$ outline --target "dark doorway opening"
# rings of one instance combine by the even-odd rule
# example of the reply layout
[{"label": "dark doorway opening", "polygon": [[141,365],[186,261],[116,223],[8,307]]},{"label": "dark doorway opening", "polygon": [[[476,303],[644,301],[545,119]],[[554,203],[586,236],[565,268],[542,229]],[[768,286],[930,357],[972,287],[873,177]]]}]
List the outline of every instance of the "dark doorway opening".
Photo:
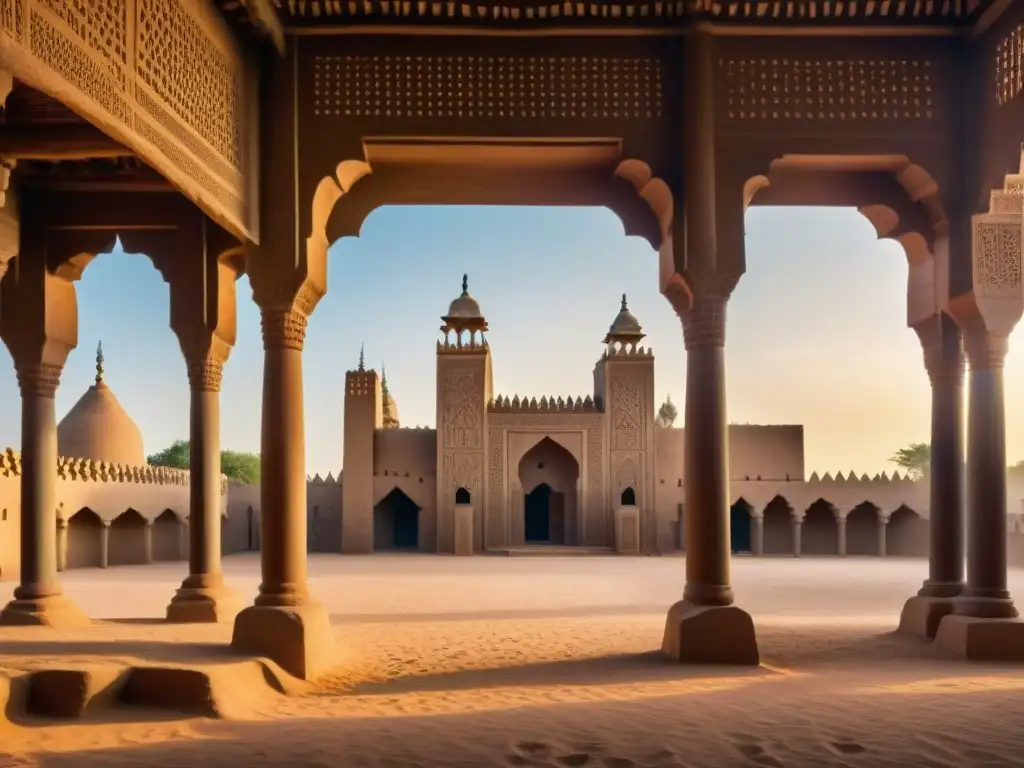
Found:
[{"label": "dark doorway opening", "polygon": [[731,549],[733,553],[751,553],[751,520],[748,505],[741,500],[731,506],[730,515]]},{"label": "dark doorway opening", "polygon": [[551,542],[551,504],[553,493],[551,487],[544,482],[525,496],[525,541],[529,543],[546,543]]},{"label": "dark doorway opening", "polygon": [[419,507],[400,489],[394,488],[374,507],[374,550],[413,550],[419,548]]},{"label": "dark doorway opening", "polygon": [[621,506],[636,506],[636,495],[635,491],[632,487],[628,487],[623,490],[620,497]]}]

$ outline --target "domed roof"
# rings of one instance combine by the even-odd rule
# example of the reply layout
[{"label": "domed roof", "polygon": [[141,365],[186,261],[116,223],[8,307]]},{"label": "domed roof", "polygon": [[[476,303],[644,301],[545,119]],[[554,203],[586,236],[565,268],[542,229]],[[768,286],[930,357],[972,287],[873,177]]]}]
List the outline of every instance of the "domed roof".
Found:
[{"label": "domed roof", "polygon": [[464,273],[462,285],[462,292],[460,296],[451,302],[449,309],[445,317],[450,319],[471,320],[484,319],[479,304],[468,292],[468,276]]},{"label": "domed roof", "polygon": [[130,466],[143,466],[146,462],[141,432],[135,423],[120,404],[112,391],[103,381],[102,350],[97,348],[97,372],[95,384],[89,388],[59,423],[57,430],[59,455],[72,458],[84,458]]},{"label": "domed roof", "polygon": [[645,336],[638,320],[628,309],[627,304],[626,294],[623,294],[620,310],[610,327],[605,340],[605,344],[618,339],[638,340]]}]

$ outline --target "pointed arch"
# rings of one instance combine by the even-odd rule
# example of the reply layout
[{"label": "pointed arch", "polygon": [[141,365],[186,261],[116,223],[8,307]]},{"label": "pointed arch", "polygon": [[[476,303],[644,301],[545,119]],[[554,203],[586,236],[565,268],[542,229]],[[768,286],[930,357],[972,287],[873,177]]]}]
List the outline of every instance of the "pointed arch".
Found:
[{"label": "pointed arch", "polygon": [[793,555],[792,508],[788,500],[781,495],[777,495],[765,506],[763,523],[764,555]]},{"label": "pointed arch", "polygon": [[905,557],[927,557],[929,553],[929,521],[914,510],[904,504],[893,512],[886,527],[886,556]]},{"label": "pointed arch", "polygon": [[878,538],[877,527],[879,523],[879,508],[869,501],[863,501],[853,508],[848,514],[846,520],[847,554],[851,556],[873,556],[878,554]]},{"label": "pointed arch", "polygon": [[730,506],[730,533],[731,549],[733,554],[742,553],[750,553],[752,549],[752,534],[751,513],[753,508],[751,504],[741,497]]},{"label": "pointed arch", "polygon": [[177,561],[181,559],[182,522],[178,514],[170,509],[165,509],[154,521],[152,527],[152,550],[154,562],[164,562]]},{"label": "pointed arch", "polygon": [[68,519],[67,568],[101,567],[102,561],[101,538],[103,534],[103,521],[94,511],[87,507],[83,507]]},{"label": "pointed arch", "polygon": [[145,537],[150,534],[147,530],[148,523],[145,517],[135,509],[129,508],[114,519],[110,525],[108,551],[108,566],[131,565],[141,565],[146,563],[145,550]]},{"label": "pointed arch", "polygon": [[402,490],[397,485],[374,506],[373,517],[373,551],[404,550],[415,550],[421,547],[420,532],[420,516],[421,508]]},{"label": "pointed arch", "polygon": [[830,555],[834,556],[839,554],[838,535],[838,528],[833,504],[822,498],[818,498],[805,511],[801,534],[801,555]]}]

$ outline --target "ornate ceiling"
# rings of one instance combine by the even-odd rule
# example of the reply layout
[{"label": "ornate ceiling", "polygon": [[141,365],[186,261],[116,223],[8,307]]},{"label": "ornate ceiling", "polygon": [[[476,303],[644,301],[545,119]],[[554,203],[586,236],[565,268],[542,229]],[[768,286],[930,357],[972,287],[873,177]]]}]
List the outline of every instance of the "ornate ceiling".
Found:
[{"label": "ornate ceiling", "polygon": [[265,32],[270,8],[275,9],[284,29],[338,26],[459,26],[485,28],[604,27],[671,27],[695,18],[723,24],[802,26],[841,26],[858,25],[960,26],[972,24],[990,6],[1006,3],[999,0],[602,0],[586,2],[553,2],[542,0],[470,0],[466,2],[447,0],[219,0],[222,9],[237,20],[245,16],[250,24]]}]

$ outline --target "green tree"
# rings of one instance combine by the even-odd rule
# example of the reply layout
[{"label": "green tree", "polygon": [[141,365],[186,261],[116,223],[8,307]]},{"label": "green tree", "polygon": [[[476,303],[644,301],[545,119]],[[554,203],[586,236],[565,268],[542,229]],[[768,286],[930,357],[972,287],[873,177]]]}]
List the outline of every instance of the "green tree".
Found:
[{"label": "green tree", "polygon": [[889,461],[906,471],[912,479],[918,479],[927,474],[930,462],[930,443],[913,443],[906,447],[899,450],[890,457]]},{"label": "green tree", "polygon": [[[221,455],[221,471],[230,479],[236,482],[253,485],[260,484],[260,458],[257,454],[227,450],[222,450]],[[184,469],[189,469],[190,442],[186,440],[177,440],[163,450],[147,457],[147,461],[150,465]]]}]

